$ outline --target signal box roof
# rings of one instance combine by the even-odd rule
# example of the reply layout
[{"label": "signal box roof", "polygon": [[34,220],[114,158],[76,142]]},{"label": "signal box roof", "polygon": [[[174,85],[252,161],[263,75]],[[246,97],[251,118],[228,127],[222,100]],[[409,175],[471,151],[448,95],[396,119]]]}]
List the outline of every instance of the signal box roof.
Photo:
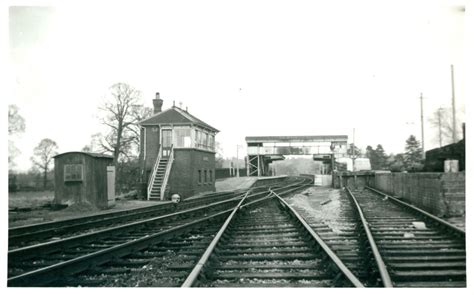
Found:
[{"label": "signal box roof", "polygon": [[153,126],[163,124],[185,124],[187,123],[196,125],[212,131],[216,133],[220,131],[187,112],[175,106],[162,112],[157,113],[148,118],[141,121],[138,123],[142,126]]}]

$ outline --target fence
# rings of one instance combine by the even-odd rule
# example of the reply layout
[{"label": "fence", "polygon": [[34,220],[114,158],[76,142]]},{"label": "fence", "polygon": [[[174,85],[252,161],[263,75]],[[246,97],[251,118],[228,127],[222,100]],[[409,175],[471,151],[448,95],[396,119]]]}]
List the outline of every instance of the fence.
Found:
[{"label": "fence", "polygon": [[[233,177],[236,177],[237,175],[237,169],[235,168],[230,168],[232,169],[226,168],[216,168],[215,171],[215,178],[218,179]],[[240,168],[239,171],[239,176],[247,176],[247,172],[246,168]]]}]

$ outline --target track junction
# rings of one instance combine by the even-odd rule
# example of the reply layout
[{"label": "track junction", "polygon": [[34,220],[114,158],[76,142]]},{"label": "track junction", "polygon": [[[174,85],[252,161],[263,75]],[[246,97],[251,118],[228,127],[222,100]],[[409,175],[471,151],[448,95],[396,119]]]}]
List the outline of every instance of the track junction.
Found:
[{"label": "track junction", "polygon": [[313,185],[306,178],[296,178],[273,185],[238,191],[213,194],[174,205],[151,207],[67,221],[12,228],[9,233],[8,272],[8,286],[117,286],[250,287],[256,286],[317,287],[466,287],[466,256],[464,231],[413,206],[369,188],[351,190],[347,187],[341,194],[340,209],[336,217],[340,228],[336,230],[324,222],[315,222],[307,212],[288,204],[287,199]]}]

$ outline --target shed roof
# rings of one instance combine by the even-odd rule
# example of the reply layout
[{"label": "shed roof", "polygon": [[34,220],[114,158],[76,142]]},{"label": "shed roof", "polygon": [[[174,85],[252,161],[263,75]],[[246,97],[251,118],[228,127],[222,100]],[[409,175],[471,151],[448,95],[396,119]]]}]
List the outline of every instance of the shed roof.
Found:
[{"label": "shed roof", "polygon": [[219,130],[213,127],[199,119],[187,112],[175,106],[162,112],[155,114],[150,117],[139,122],[140,125],[145,126],[149,126],[163,124],[176,124],[185,123],[194,124],[211,130],[215,132],[219,132]]},{"label": "shed roof", "polygon": [[70,151],[72,152],[67,152],[59,154],[55,156],[54,157],[54,158],[63,156],[69,154],[77,153],[86,155],[91,157],[98,158],[108,158],[113,159],[113,156],[99,153],[84,152],[80,151]]}]

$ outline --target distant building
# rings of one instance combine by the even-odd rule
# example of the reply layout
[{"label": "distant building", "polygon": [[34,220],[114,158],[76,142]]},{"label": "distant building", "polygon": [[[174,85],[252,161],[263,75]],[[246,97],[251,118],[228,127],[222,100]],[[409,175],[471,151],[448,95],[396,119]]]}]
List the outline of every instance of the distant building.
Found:
[{"label": "distant building", "polygon": [[356,158],[354,162],[354,163],[353,171],[366,171],[371,170],[371,166],[370,159],[366,158]]},{"label": "distant building", "polygon": [[458,160],[459,166],[459,171],[465,171],[465,124],[463,124],[463,139],[456,143],[451,144],[443,146],[439,148],[433,149],[426,152],[425,157],[424,171],[429,172],[444,172],[444,161],[449,160]]},{"label": "distant building", "polygon": [[156,97],[153,101],[154,109],[154,115],[140,122],[141,131],[140,138],[140,152],[141,178],[142,184],[146,184],[146,196],[148,200],[166,200],[173,194],[178,194],[183,198],[191,196],[201,192],[215,191],[215,135],[220,131],[195,117],[187,111],[175,106],[169,109],[162,111],[163,100],[159,98],[159,93],[156,93]]},{"label": "distant building", "polygon": [[372,169],[371,166],[370,159],[366,158],[357,158],[353,160],[352,158],[346,157],[342,157],[336,160],[336,170],[339,171],[367,171]]}]

